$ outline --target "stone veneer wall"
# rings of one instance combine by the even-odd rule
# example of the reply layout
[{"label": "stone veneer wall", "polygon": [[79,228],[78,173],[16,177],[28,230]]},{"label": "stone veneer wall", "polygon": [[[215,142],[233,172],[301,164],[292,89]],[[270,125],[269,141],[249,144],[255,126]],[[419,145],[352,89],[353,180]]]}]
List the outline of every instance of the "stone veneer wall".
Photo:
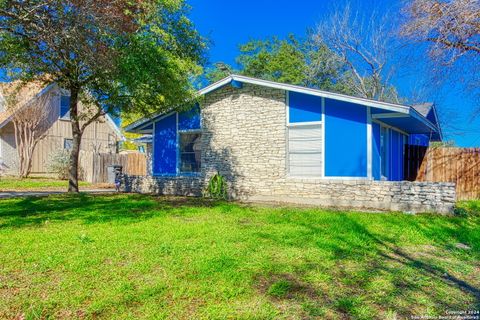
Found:
[{"label": "stone veneer wall", "polygon": [[448,212],[452,210],[455,202],[455,185],[447,183],[429,183],[389,182],[358,180],[351,181],[316,179],[309,178],[303,179],[288,177],[287,172],[286,92],[280,90],[245,84],[241,90],[227,86],[206,95],[202,105],[202,171],[199,176],[189,177],[126,177],[125,184],[126,191],[149,193],[183,195],[200,195],[209,178],[218,171],[228,180],[230,196],[235,199],[258,201],[274,201],[331,206],[419,212],[424,211]]},{"label": "stone veneer wall", "polygon": [[202,126],[203,130],[202,141],[202,172],[207,178],[217,172],[225,176],[231,187],[230,193],[236,198],[261,192],[267,192],[272,189],[276,182],[286,177],[286,91],[245,84],[242,89],[237,89],[227,86],[206,95],[202,105]]},{"label": "stone veneer wall", "polygon": [[[408,182],[408,181],[397,182],[354,180],[349,181],[317,179],[300,179],[288,178],[276,184],[272,190],[265,191],[239,197],[235,199],[257,202],[269,202],[292,203],[306,205],[314,205],[330,207],[368,209],[411,212],[415,213],[422,212],[432,212],[447,214],[452,212],[456,203],[455,183],[449,183]],[[126,177],[125,183],[126,191],[132,192],[190,196],[200,196],[206,184],[204,177]]]}]

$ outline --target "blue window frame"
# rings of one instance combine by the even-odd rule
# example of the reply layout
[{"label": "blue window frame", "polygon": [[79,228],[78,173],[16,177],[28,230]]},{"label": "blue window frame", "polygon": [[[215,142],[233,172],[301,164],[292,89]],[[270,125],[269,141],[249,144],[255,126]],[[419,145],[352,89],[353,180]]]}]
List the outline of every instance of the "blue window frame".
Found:
[{"label": "blue window frame", "polygon": [[70,120],[70,96],[66,96],[62,95],[60,99],[60,117],[61,119]]}]

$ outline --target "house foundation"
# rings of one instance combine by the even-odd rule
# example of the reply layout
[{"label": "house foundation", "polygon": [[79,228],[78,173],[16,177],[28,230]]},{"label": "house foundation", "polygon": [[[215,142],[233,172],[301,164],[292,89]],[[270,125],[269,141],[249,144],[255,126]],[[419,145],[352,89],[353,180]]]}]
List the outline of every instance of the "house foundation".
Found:
[{"label": "house foundation", "polygon": [[[266,186],[258,185],[258,188],[243,189],[239,181],[229,183],[229,194],[233,200],[237,200],[257,202],[271,202],[328,207],[411,212],[413,213],[428,212],[443,214],[449,214],[453,213],[456,200],[455,183],[412,182],[406,181],[395,182],[385,181],[351,180],[303,179],[288,178],[278,180],[273,184]],[[131,192],[165,195],[190,196],[201,196],[206,184],[207,179],[203,177],[178,177],[126,176],[124,180],[124,191]]]}]

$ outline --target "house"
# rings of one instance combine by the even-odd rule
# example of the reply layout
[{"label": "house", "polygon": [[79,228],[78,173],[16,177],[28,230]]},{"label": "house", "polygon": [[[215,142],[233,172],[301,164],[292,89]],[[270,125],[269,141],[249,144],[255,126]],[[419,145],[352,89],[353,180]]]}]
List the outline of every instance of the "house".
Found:
[{"label": "house", "polygon": [[[12,121],[16,112],[26,107],[29,103],[42,96],[46,97],[45,107],[48,108],[48,128],[43,139],[37,145],[33,155],[32,166],[32,174],[39,174],[48,173],[48,167],[50,156],[59,150],[69,150],[72,146],[72,134],[69,113],[69,93],[54,83],[45,87],[41,82],[31,82],[24,85],[18,82],[0,83],[0,158],[8,174],[16,174],[18,169],[18,154],[16,148],[14,125]],[[81,150],[102,153],[116,153],[118,149],[118,143],[124,139],[120,130],[110,116],[106,115],[87,127],[82,137]],[[16,99],[11,99],[14,95]]]},{"label": "house", "polygon": [[376,101],[313,89],[236,75],[232,75],[199,91],[200,101],[189,110],[155,115],[129,125],[125,131],[143,134],[152,134],[152,177],[127,177],[126,190],[175,194],[199,194],[210,177],[217,171],[226,178],[233,198],[261,201],[288,201],[326,205],[364,207],[405,210],[422,210],[426,209],[449,210],[455,197],[451,184],[420,184],[403,181],[405,144],[417,141],[423,143],[442,139],[442,134],[434,106],[420,110],[409,106]]}]

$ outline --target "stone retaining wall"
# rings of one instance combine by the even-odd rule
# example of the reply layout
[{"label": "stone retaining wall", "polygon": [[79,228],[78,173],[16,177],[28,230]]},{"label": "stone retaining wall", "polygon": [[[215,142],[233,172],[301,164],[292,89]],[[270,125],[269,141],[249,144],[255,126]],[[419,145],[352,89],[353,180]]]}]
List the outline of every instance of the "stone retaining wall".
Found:
[{"label": "stone retaining wall", "polygon": [[124,175],[122,186],[123,191],[128,192],[165,195],[188,196],[201,196],[203,188],[202,180],[198,177],[163,177],[141,176],[130,176]]},{"label": "stone retaining wall", "polygon": [[[231,193],[233,199],[256,202],[277,202],[324,206],[332,207],[383,210],[413,212],[433,212],[444,214],[452,213],[456,200],[454,183],[402,182],[397,182],[354,180],[299,179],[290,178],[276,183],[273,189],[267,190],[260,189],[256,192],[242,193]],[[135,177],[125,177],[125,191],[129,192],[150,193],[167,195],[200,196],[205,185],[206,178],[200,177]],[[231,191],[236,188],[230,184]]]}]

